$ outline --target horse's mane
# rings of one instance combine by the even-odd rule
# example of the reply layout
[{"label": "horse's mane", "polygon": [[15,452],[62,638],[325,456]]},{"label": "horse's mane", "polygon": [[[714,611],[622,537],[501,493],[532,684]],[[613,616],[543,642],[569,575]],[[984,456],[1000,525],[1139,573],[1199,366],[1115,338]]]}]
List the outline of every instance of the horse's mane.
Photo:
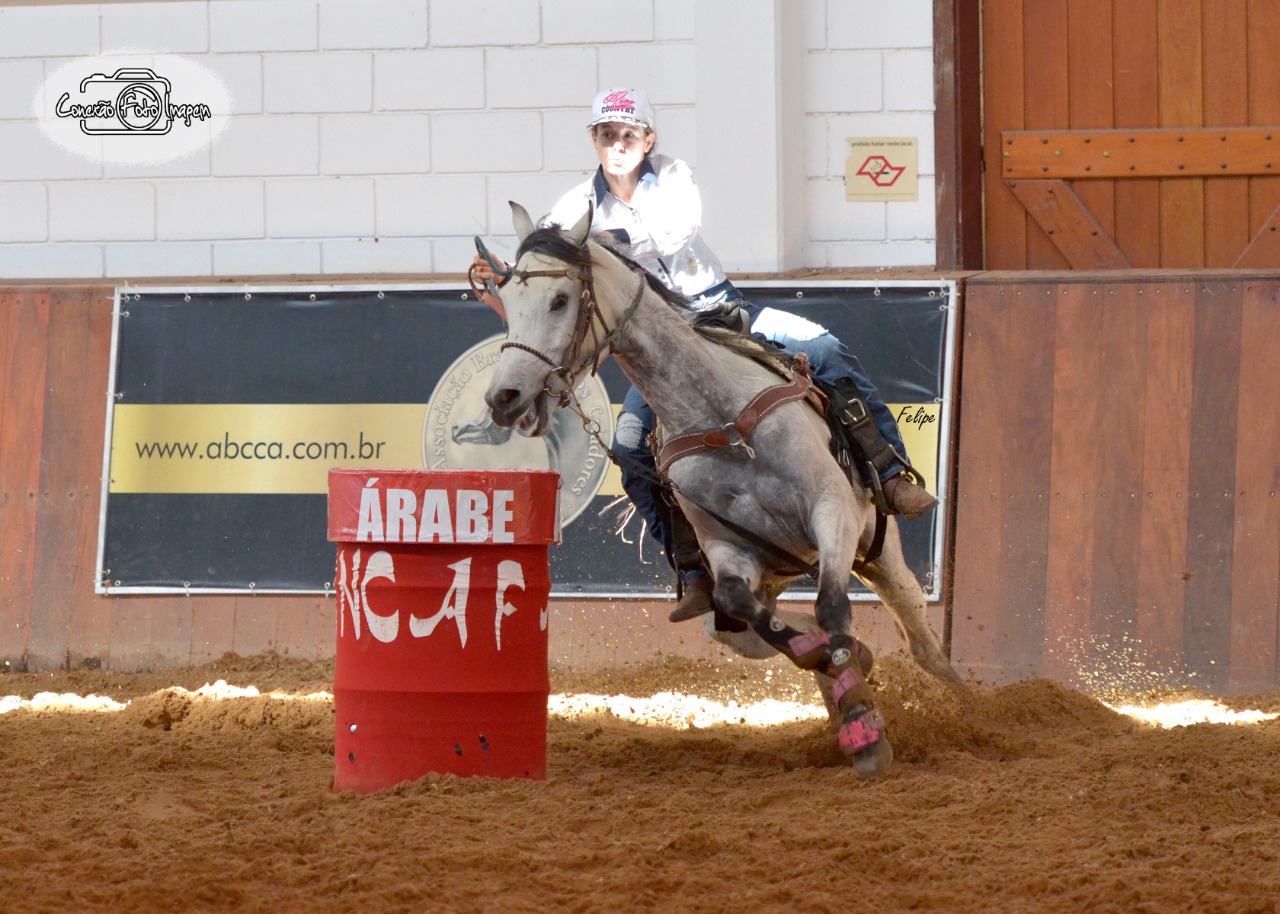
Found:
[{"label": "horse's mane", "polygon": [[[752,337],[726,328],[709,324],[699,324],[695,318],[699,312],[688,297],[668,287],[616,245],[596,239],[592,239],[637,275],[643,278],[651,290],[683,317],[699,335],[742,356],[757,362],[786,377],[792,369],[794,360],[776,346],[764,344]],[[516,256],[517,262],[525,253],[536,252],[587,271],[592,263],[590,249],[585,245],[576,245],[565,238],[561,226],[554,223],[537,229],[523,239]]]}]

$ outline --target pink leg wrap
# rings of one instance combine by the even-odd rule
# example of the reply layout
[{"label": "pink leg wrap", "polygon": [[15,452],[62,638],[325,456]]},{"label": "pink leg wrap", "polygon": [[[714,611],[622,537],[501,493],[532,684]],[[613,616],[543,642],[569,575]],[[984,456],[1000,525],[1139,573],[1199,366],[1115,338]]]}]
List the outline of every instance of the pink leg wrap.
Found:
[{"label": "pink leg wrap", "polygon": [[870,710],[854,720],[844,723],[839,730],[838,742],[842,752],[849,756],[854,755],[879,740],[884,726],[883,718],[878,711]]},{"label": "pink leg wrap", "polygon": [[859,686],[865,685],[865,681],[855,667],[848,667],[839,674],[832,687],[832,698],[836,705],[842,707],[843,700],[848,693]]},{"label": "pink leg wrap", "polygon": [[821,662],[829,642],[828,636],[818,631],[808,631],[796,635],[787,642],[785,650],[788,657],[799,667],[805,669],[813,669]]}]

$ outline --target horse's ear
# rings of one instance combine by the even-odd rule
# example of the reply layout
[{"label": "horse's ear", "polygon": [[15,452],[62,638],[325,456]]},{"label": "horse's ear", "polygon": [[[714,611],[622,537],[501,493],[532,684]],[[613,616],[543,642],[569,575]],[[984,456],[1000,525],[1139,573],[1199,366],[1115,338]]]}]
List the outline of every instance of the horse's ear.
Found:
[{"label": "horse's ear", "polygon": [[514,201],[509,201],[513,216],[513,223],[518,238],[521,243],[536,229],[533,221],[524,207]]},{"label": "horse's ear", "polygon": [[589,201],[586,213],[575,225],[566,232],[566,238],[576,246],[583,246],[591,226],[593,213],[593,206]]}]

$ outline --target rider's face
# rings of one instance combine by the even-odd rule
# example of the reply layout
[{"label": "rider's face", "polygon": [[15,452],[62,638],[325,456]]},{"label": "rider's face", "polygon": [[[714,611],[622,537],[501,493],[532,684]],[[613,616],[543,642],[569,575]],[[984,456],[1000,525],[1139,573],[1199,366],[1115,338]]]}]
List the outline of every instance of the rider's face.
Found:
[{"label": "rider's face", "polygon": [[636,125],[619,122],[607,122],[595,126],[592,130],[592,142],[605,173],[617,176],[625,176],[636,170],[647,153],[654,147],[655,135]]}]

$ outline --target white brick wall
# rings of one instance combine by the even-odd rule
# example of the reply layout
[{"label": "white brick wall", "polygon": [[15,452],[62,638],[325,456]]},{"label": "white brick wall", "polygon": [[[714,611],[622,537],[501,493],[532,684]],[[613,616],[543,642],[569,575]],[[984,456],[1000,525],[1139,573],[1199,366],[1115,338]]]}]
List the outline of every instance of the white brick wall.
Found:
[{"label": "white brick wall", "polygon": [[48,216],[47,187],[41,183],[11,183],[0,185],[0,229],[0,243],[27,242],[39,242],[48,239]]},{"label": "white brick wall", "polygon": [[159,183],[157,201],[157,239],[167,241],[203,239],[212,240],[265,237],[265,196],[263,182],[257,179],[235,179],[216,181],[178,181]]},{"label": "white brick wall", "polygon": [[49,236],[51,241],[86,241],[149,240],[155,238],[155,191],[151,183],[117,180],[91,183],[71,182],[54,183],[49,186]]},{"label": "white brick wall", "polygon": [[[773,268],[932,264],[934,254],[931,0],[898,0],[889,15],[869,0],[741,0],[743,16],[699,15],[704,0],[150,0],[0,7],[0,279],[322,275],[463,271],[470,260],[473,234],[484,234],[498,250],[513,244],[507,199],[517,199],[539,215],[596,165],[586,136],[587,104],[597,89],[611,84],[643,87],[656,104],[661,150],[711,171],[702,182],[717,251],[730,269],[760,269],[756,227],[713,215],[737,211],[725,193],[745,194],[771,154],[803,184],[802,263],[775,263]],[[210,145],[182,159],[150,164],[107,163],[78,157],[47,140],[32,117],[32,104],[45,77],[70,60],[127,46],[184,55],[222,78],[232,98],[228,128]],[[920,196],[915,202],[846,203],[842,184],[848,136],[913,136],[919,141]],[[779,97],[740,98],[740,131],[698,131],[725,115],[698,107],[733,93],[701,91],[759,48],[784,41],[793,52],[776,56],[802,83],[804,115],[780,133]],[[804,28],[768,35],[784,4],[802,3]]]},{"label": "white brick wall", "polygon": [[318,47],[318,10],[316,0],[252,0],[252,2],[209,2],[210,47],[213,52],[222,52],[312,50]]},{"label": "white brick wall", "polygon": [[320,124],[321,172],[328,175],[377,174],[426,174],[430,172],[430,115],[416,113],[382,113],[377,118],[355,115],[338,116],[323,119]]},{"label": "white brick wall", "polygon": [[457,109],[481,109],[485,107],[485,52],[480,49],[437,49],[429,53],[394,51],[377,54],[374,63],[374,110],[400,110],[435,111]]},{"label": "white brick wall", "polygon": [[266,222],[268,236],[274,238],[336,238],[373,236],[374,232],[374,181],[369,178],[326,178],[285,178],[268,180],[266,188]]},{"label": "white brick wall", "polygon": [[487,46],[496,48],[539,43],[541,36],[541,4],[534,2],[512,2],[508,0],[429,0],[429,14],[432,46]]},{"label": "white brick wall", "polygon": [[420,0],[345,0],[323,4],[319,10],[319,31],[320,47],[327,49],[358,49],[422,48],[426,46],[428,37],[427,12],[426,5]]},{"label": "white brick wall", "polygon": [[578,44],[590,46],[611,42],[651,42],[654,37],[653,3],[645,0],[556,0],[542,5],[543,40],[548,44]]},{"label": "white brick wall", "polygon": [[[30,118],[32,114],[32,101],[44,78],[44,67],[41,60],[14,59],[12,60],[0,60],[0,86],[5,87],[0,93],[0,120]],[[3,28],[3,20],[0,20],[0,28]]]},{"label": "white brick wall", "polygon": [[209,50],[208,4],[204,2],[166,2],[112,3],[101,6],[101,41],[103,49],[122,48],[134,48],[181,53],[201,53]]},{"label": "white brick wall", "polygon": [[277,114],[351,112],[371,111],[373,56],[365,52],[319,52],[270,55],[264,59],[263,84],[263,105],[267,112]]}]

